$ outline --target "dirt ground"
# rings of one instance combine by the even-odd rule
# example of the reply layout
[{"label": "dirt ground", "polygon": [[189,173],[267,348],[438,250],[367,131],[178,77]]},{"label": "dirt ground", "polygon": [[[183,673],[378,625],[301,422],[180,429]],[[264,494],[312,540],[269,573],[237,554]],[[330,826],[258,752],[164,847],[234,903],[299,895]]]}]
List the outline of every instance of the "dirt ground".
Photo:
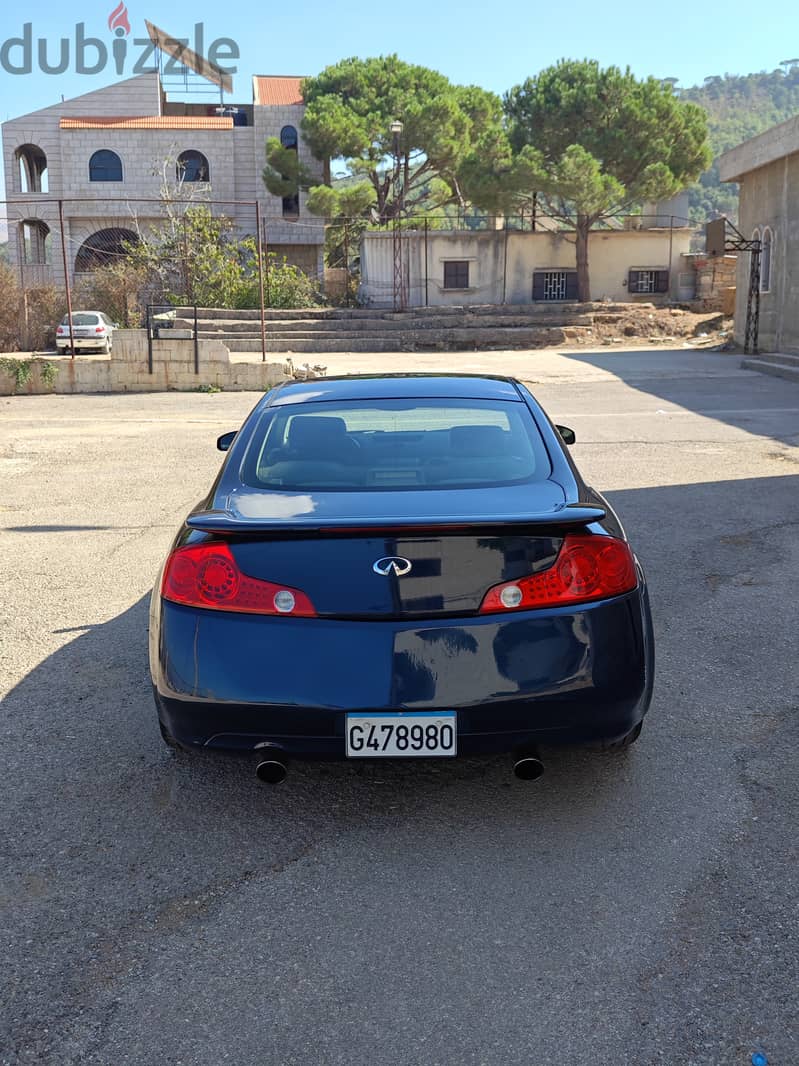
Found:
[{"label": "dirt ground", "polygon": [[595,311],[593,328],[576,328],[572,337],[572,330],[566,329],[568,339],[581,345],[614,344],[636,345],[647,343],[691,342],[692,346],[715,347],[733,341],[733,319],[716,312],[697,313],[678,307],[663,308],[648,304],[618,310],[619,305],[615,305],[612,312]]}]

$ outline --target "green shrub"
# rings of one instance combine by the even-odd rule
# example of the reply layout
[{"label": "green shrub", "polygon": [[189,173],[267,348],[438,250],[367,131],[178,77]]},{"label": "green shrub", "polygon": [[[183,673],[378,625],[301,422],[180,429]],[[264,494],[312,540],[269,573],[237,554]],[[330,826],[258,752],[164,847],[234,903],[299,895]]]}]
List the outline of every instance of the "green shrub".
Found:
[{"label": "green shrub", "polygon": [[13,352],[19,350],[20,314],[20,296],[18,283],[15,275],[11,268],[5,263],[0,263],[0,352]]}]

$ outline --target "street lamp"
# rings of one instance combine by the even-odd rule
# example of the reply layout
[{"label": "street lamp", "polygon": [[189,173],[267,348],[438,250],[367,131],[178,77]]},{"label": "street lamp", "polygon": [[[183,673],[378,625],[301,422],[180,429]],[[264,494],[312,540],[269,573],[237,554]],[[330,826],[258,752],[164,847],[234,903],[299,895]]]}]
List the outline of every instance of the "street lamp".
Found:
[{"label": "street lamp", "polygon": [[393,246],[394,284],[393,288],[394,310],[404,310],[406,303],[405,281],[402,258],[402,244],[400,222],[401,201],[400,194],[400,139],[403,129],[403,122],[394,119],[389,128],[393,138],[393,150],[395,165],[394,184]]}]

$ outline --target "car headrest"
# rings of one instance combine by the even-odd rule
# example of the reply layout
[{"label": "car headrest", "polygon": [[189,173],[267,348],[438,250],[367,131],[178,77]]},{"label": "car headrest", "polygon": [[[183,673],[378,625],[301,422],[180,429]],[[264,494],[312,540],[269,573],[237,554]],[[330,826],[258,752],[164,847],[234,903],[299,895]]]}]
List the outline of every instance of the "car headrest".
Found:
[{"label": "car headrest", "polygon": [[311,450],[320,452],[318,458],[324,458],[324,450],[332,446],[339,446],[346,441],[346,424],[341,417],[299,415],[293,417],[289,427],[288,440],[289,447],[305,451]]},{"label": "car headrest", "polygon": [[465,425],[450,428],[450,446],[452,451],[461,455],[479,457],[490,457],[504,454],[506,450],[507,435],[500,426],[490,425]]}]

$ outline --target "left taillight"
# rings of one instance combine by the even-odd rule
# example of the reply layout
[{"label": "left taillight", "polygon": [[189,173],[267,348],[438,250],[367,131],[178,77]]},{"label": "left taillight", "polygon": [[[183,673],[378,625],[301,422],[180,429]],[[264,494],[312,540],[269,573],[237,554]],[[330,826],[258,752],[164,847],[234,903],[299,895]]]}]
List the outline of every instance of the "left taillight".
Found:
[{"label": "left taillight", "polygon": [[574,605],[620,595],[637,588],[637,574],[634,557],[627,543],[611,536],[588,534],[569,534],[564,538],[559,554],[552,566],[529,576],[495,586],[487,591],[480,608],[480,613],[497,613],[518,610]]},{"label": "left taillight", "polygon": [[297,589],[251,577],[241,572],[227,543],[210,543],[177,548],[168,559],[161,584],[161,597],[172,602],[197,607],[245,613],[307,617],[316,616],[314,606],[306,594]]}]

